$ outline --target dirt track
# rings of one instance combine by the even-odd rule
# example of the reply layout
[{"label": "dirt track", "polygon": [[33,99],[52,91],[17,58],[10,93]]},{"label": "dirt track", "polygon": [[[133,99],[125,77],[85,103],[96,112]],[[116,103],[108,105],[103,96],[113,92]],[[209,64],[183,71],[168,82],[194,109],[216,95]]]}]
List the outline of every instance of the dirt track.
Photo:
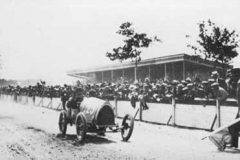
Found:
[{"label": "dirt track", "polygon": [[204,131],[182,129],[165,126],[154,125],[136,122],[133,134],[129,142],[122,142],[120,133],[106,133],[106,136],[102,137],[92,134],[88,134],[86,140],[82,143],[77,142],[74,127],[68,127],[67,135],[64,139],[59,133],[57,124],[59,112],[42,108],[26,106],[9,102],[0,102],[0,159],[83,159],[164,159],[174,159],[178,160],[183,159],[196,159],[194,160],[203,159],[205,160],[210,159],[228,159],[235,160],[240,159],[240,151],[227,149],[225,152],[218,152],[213,144],[207,139],[202,142],[201,138],[208,133]]}]

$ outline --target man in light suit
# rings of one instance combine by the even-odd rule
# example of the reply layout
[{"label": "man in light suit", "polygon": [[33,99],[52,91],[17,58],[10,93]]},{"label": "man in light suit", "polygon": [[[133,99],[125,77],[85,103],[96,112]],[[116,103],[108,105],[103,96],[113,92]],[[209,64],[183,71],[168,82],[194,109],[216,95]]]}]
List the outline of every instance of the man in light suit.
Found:
[{"label": "man in light suit", "polygon": [[216,82],[220,85],[219,86],[225,89],[226,89],[227,86],[225,80],[219,77],[219,75],[218,71],[213,71],[211,76],[215,81]]}]

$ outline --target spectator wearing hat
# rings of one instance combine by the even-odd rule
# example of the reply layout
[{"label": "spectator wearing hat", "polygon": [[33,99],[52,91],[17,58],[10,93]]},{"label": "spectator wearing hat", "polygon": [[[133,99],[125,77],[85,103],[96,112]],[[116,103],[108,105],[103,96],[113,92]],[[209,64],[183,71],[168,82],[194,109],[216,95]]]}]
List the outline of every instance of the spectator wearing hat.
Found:
[{"label": "spectator wearing hat", "polygon": [[140,108],[141,106],[143,110],[146,110],[150,108],[148,106],[147,103],[149,91],[151,88],[151,86],[148,80],[150,79],[145,79],[145,84],[144,82],[142,91],[140,91],[139,99],[140,103]]},{"label": "spectator wearing hat", "polygon": [[181,83],[183,88],[185,88],[187,86],[187,82],[184,80],[182,80]]},{"label": "spectator wearing hat", "polygon": [[67,86],[65,83],[64,86],[62,90],[61,91],[60,97],[61,99],[63,109],[66,110],[65,106],[67,101],[69,98],[70,97]]},{"label": "spectator wearing hat", "polygon": [[211,85],[215,98],[218,100],[219,100],[219,104],[222,105],[227,99],[229,95],[225,89],[219,86],[219,83],[215,82]]},{"label": "spectator wearing hat", "polygon": [[237,87],[236,98],[238,106],[238,113],[237,118],[240,117],[240,78],[237,83]]},{"label": "spectator wearing hat", "polygon": [[88,96],[91,97],[96,97],[97,96],[97,92],[94,85],[92,85],[91,84],[90,89],[88,93]]},{"label": "spectator wearing hat", "polygon": [[214,80],[216,82],[220,85],[219,86],[225,89],[226,89],[227,86],[225,81],[221,78],[220,79],[218,71],[213,71],[211,75],[211,76]]},{"label": "spectator wearing hat", "polygon": [[160,86],[159,91],[160,89],[159,93],[160,95],[159,94],[160,98],[166,97],[165,96],[167,84],[166,83],[162,83]]},{"label": "spectator wearing hat", "polygon": [[209,101],[209,98],[213,98],[214,97],[213,94],[213,90],[211,88],[211,83],[210,85],[209,81],[202,81],[201,86],[199,89],[200,95],[202,96],[199,96],[203,98],[207,101],[203,101],[203,106],[205,107],[207,102]]},{"label": "spectator wearing hat", "polygon": [[187,91],[185,95],[186,100],[185,98],[185,100],[189,101],[193,101],[195,97],[195,92],[193,86],[193,84],[192,83],[188,83],[187,86]]},{"label": "spectator wearing hat", "polygon": [[[229,95],[226,90],[219,86],[220,85],[216,82],[213,82],[211,86],[216,99],[219,101],[220,106],[225,102]],[[221,151],[223,151],[226,147],[227,144],[231,144],[231,139],[232,137],[230,131],[230,126],[227,131],[225,132],[227,133],[222,134],[220,138],[219,136],[220,143],[218,144],[222,144],[218,146],[218,149]]]},{"label": "spectator wearing hat", "polygon": [[134,109],[136,107],[136,103],[139,93],[139,85],[136,81],[133,85],[130,85],[129,90],[131,91],[129,95],[130,101],[131,104]]},{"label": "spectator wearing hat", "polygon": [[192,81],[190,77],[187,77],[186,80],[187,84],[192,83]]},{"label": "spectator wearing hat", "polygon": [[202,83],[204,95],[207,100],[210,98],[214,98],[214,94],[212,89],[211,88],[211,83],[208,82],[210,81],[203,81]]},{"label": "spectator wearing hat", "polygon": [[179,98],[180,98],[184,95],[183,90],[183,83],[182,85],[181,83],[177,85],[176,88],[176,97]]},{"label": "spectator wearing hat", "polygon": [[170,84],[166,86],[165,97],[171,98],[173,95],[173,88]]},{"label": "spectator wearing hat", "polygon": [[153,90],[153,97],[156,102],[160,102],[161,98],[161,85],[159,83],[155,83],[157,84],[152,88]]}]

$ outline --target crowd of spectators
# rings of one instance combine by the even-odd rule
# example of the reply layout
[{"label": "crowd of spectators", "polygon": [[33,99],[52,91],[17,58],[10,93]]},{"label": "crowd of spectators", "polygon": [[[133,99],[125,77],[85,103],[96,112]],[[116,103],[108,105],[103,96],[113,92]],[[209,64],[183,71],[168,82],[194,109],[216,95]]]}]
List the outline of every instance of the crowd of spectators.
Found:
[{"label": "crowd of spectators", "polygon": [[[189,102],[194,101],[195,97],[204,98],[214,98],[213,92],[211,88],[211,84],[217,81],[222,88],[227,88],[226,83],[219,76],[218,72],[214,71],[212,74],[211,78],[206,81],[202,81],[198,78],[192,80],[190,77],[180,81],[176,80],[169,81],[167,80],[151,80],[147,77],[143,83],[137,82],[130,84],[126,81],[119,83],[109,83],[105,82],[101,83],[85,84],[81,84],[79,80],[77,86],[83,89],[84,96],[95,97],[112,100],[116,97],[123,100],[130,100],[133,107],[135,107],[136,101],[143,100],[143,107],[145,102],[170,102],[173,96],[177,99],[182,101]],[[50,98],[59,97],[64,101],[68,99],[73,94],[75,85],[69,85],[65,84],[62,86],[58,85],[54,86],[48,86],[44,81],[40,81],[40,82],[33,86],[22,87],[18,86],[13,86],[1,87],[0,93],[11,95],[25,95],[31,97],[37,96],[42,97],[46,97]],[[147,104],[144,108],[147,109]]]}]

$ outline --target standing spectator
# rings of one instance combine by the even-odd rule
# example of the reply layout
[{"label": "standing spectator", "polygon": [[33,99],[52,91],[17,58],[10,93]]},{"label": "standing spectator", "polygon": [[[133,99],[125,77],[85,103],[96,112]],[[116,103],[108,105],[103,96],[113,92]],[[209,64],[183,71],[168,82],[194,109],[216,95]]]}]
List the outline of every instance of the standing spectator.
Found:
[{"label": "standing spectator", "polygon": [[204,97],[206,101],[204,102],[203,103],[204,108],[205,107],[207,102],[210,100],[208,99],[213,97],[213,91],[211,90],[211,86],[210,86],[208,81],[203,81],[202,83],[203,97]]},{"label": "standing spectator", "polygon": [[[229,127],[229,131],[231,135],[232,139],[231,143],[231,147],[238,148],[238,138],[240,130],[240,122],[237,123]],[[238,107],[238,111],[236,117],[236,118],[240,118],[240,79],[237,83],[237,91],[236,95],[238,96],[236,96]]]},{"label": "standing spectator", "polygon": [[129,88],[131,91],[130,95],[129,93],[130,102],[133,108],[137,107],[136,106],[136,103],[139,92],[139,85],[136,81],[133,86],[132,84]]},{"label": "standing spectator", "polygon": [[218,71],[213,71],[211,77],[212,75],[212,77],[215,81],[215,82],[219,84],[219,86],[225,89],[227,88],[226,82],[221,78],[220,79]]},{"label": "standing spectator", "polygon": [[68,101],[70,94],[69,96],[68,89],[68,88],[66,84],[65,83],[63,89],[62,87],[61,96],[60,95],[62,103],[63,110],[66,110],[65,106],[66,104],[67,99]]},{"label": "standing spectator", "polygon": [[94,85],[92,85],[91,84],[90,89],[88,93],[88,96],[91,97],[96,97],[97,96],[96,91]]},{"label": "standing spectator", "polygon": [[140,105],[141,108],[142,106],[143,110],[145,110],[149,109],[149,108],[147,104],[148,97],[148,93],[151,88],[150,82],[148,78],[146,78],[144,83],[143,85],[143,89],[139,97]]},{"label": "standing spectator", "polygon": [[[230,130],[229,128],[225,128],[227,129],[223,130],[216,135],[211,136],[209,137],[212,142],[216,145],[217,145],[218,149],[218,150],[223,151],[226,147],[227,144],[231,144],[231,139],[232,139],[231,137]],[[219,85],[217,82],[214,82],[211,86],[216,99],[220,102],[219,103],[220,106],[225,102],[228,97],[228,93],[221,87]]]},{"label": "standing spectator", "polygon": [[214,95],[217,100],[219,100],[220,107],[224,102],[225,102],[229,95],[226,90],[219,86],[220,85],[216,82],[214,82],[211,86],[213,90]]}]

